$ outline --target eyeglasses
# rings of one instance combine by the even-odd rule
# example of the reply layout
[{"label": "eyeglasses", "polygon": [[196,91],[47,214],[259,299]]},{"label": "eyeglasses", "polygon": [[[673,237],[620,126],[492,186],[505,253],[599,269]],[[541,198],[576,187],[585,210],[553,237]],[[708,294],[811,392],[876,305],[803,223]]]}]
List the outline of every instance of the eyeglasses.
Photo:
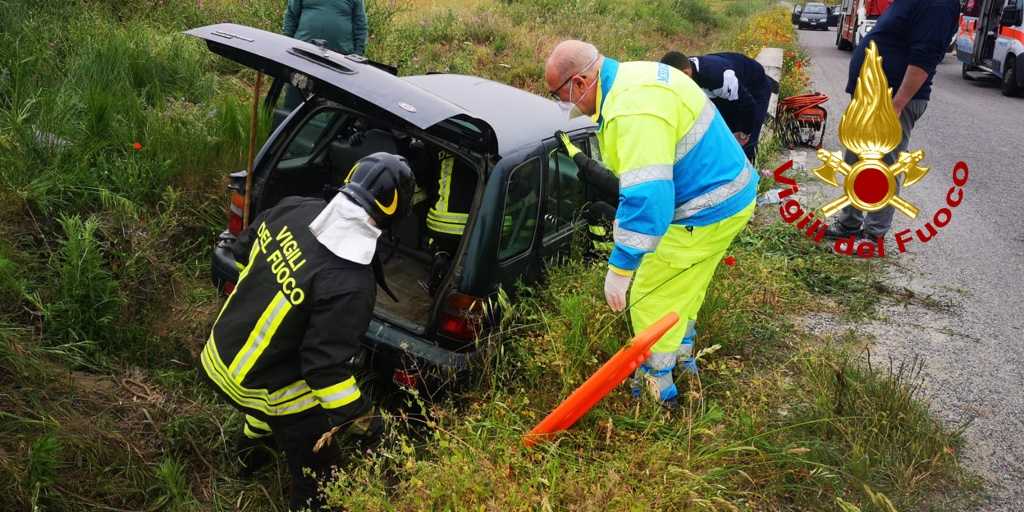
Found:
[{"label": "eyeglasses", "polygon": [[549,91],[549,95],[556,101],[560,101],[559,91],[567,85],[574,77],[579,75],[585,72],[596,63],[600,56],[599,52],[592,60],[579,71],[570,75],[561,85],[552,91]]}]

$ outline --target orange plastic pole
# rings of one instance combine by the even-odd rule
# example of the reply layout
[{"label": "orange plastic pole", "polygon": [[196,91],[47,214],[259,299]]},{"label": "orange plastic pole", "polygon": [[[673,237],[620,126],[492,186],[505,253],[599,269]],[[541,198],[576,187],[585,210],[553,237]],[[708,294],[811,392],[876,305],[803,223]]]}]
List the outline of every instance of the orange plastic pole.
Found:
[{"label": "orange plastic pole", "polygon": [[626,346],[621,349],[528,433],[522,438],[526,447],[531,447],[541,440],[548,439],[555,433],[569,428],[612,390],[632,374],[650,355],[652,346],[670,329],[679,321],[677,313],[670,313],[634,337]]}]

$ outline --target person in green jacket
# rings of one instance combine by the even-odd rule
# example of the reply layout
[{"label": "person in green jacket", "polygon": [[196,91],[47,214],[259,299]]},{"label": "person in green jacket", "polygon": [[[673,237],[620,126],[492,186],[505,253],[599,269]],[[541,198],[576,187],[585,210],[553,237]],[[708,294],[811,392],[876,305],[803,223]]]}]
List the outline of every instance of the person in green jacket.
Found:
[{"label": "person in green jacket", "polygon": [[[323,40],[328,49],[345,54],[365,55],[368,36],[367,20],[364,0],[288,0],[283,25],[283,34],[302,41]],[[290,109],[295,107],[302,101],[300,93],[292,87],[287,87],[285,106]]]},{"label": "person in green jacket", "polygon": [[327,48],[340,53],[365,55],[368,33],[364,0],[288,0],[283,27],[284,35],[307,42],[317,39],[325,40]]}]

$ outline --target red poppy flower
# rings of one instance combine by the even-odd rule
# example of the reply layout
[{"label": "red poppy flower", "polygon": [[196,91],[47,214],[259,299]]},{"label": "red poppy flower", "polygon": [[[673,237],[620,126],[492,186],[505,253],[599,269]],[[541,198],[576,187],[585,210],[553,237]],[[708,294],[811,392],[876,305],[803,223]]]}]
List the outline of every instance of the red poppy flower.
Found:
[{"label": "red poppy flower", "polygon": [[728,266],[733,266],[736,264],[736,260],[734,256],[730,255],[728,256],[727,256],[723,259],[723,263]]},{"label": "red poppy flower", "polygon": [[135,151],[141,151],[142,147],[141,143],[137,142],[133,142],[132,146]]}]

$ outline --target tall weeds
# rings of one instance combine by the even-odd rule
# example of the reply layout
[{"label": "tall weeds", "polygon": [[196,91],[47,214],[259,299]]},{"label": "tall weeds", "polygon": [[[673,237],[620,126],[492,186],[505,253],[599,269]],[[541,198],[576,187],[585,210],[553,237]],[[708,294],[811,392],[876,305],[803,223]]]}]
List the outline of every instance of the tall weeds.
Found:
[{"label": "tall weeds", "polygon": [[65,236],[50,265],[55,271],[51,289],[53,294],[49,299],[44,314],[46,335],[52,344],[66,344],[87,343],[93,351],[99,350],[96,345],[115,338],[115,334],[112,329],[117,319],[121,301],[117,283],[106,267],[101,244],[97,237],[98,222],[95,218],[82,219],[76,215],[60,219]]}]

